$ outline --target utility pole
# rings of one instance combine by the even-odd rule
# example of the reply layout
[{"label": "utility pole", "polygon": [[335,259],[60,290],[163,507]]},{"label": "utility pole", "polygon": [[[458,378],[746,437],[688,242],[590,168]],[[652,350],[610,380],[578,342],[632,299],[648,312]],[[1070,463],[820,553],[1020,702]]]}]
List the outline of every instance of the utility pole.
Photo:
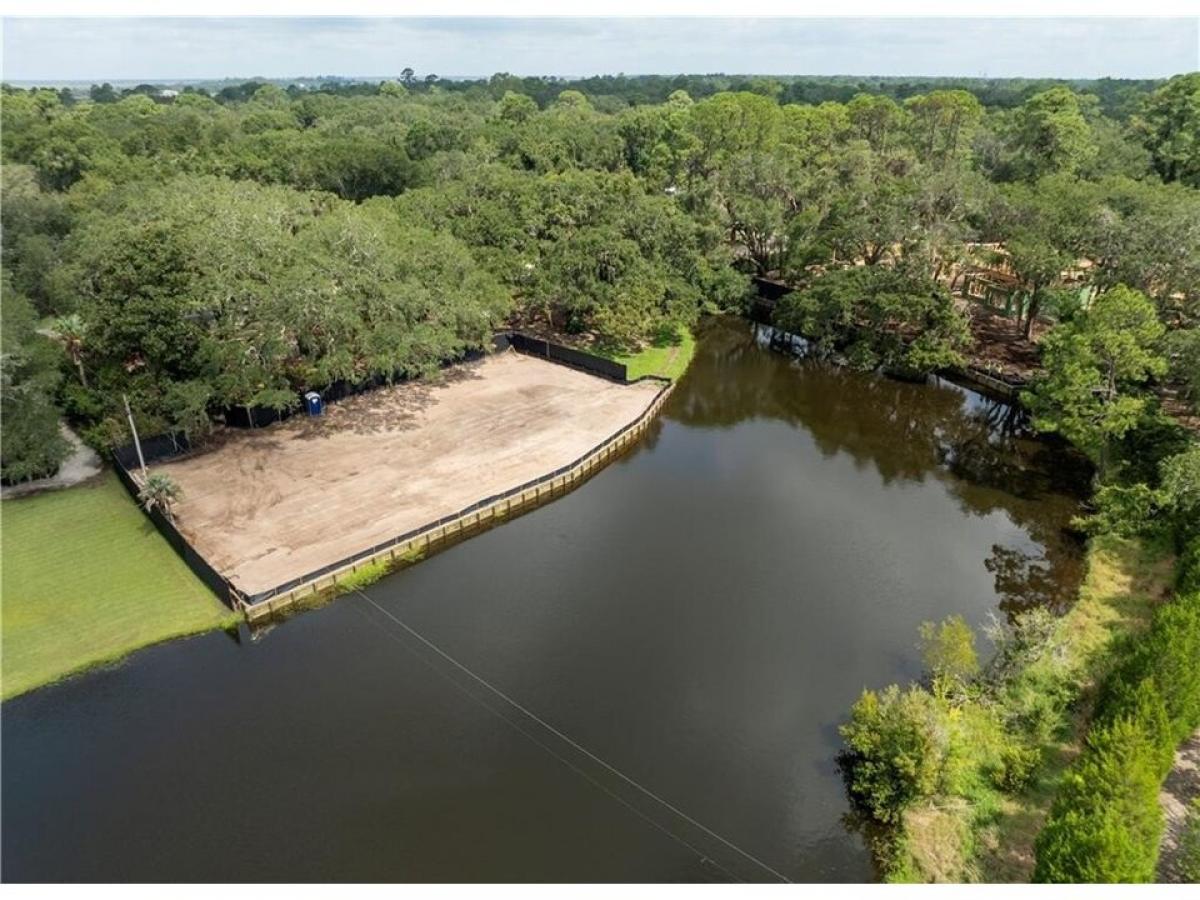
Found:
[{"label": "utility pole", "polygon": [[123,393],[122,397],[138,458],[143,480],[143,484],[148,479],[148,475],[137,430],[131,411],[127,396]]}]

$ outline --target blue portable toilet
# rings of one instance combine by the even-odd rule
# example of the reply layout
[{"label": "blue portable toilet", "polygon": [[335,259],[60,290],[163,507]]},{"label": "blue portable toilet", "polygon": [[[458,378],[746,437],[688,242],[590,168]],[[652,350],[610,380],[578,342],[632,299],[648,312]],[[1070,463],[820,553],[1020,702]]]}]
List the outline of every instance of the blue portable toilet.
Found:
[{"label": "blue portable toilet", "polygon": [[315,391],[309,391],[304,396],[307,412],[310,417],[320,416],[323,412],[323,400],[320,394]]}]

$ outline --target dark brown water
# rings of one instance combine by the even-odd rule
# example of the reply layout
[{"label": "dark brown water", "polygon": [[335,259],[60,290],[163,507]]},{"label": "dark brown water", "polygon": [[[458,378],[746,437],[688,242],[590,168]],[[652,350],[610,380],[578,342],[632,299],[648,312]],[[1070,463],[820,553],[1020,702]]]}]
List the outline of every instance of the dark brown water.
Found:
[{"label": "dark brown water", "polygon": [[1012,411],[953,385],[911,385],[786,358],[761,347],[746,322],[717,321],[705,328],[696,362],[648,439],[628,456],[561,500],[444,552],[353,597],[296,617],[251,643],[218,634],[150,648],[126,662],[2,705],[2,861],[5,880],[421,880],[574,881],[770,879],[863,880],[873,876],[868,853],[844,823],[848,807],[835,765],[838,724],[862,688],[918,676],[918,623],[959,612],[976,624],[1033,603],[1064,604],[1078,581],[1079,549],[1065,533],[1083,466],[1020,434]]}]

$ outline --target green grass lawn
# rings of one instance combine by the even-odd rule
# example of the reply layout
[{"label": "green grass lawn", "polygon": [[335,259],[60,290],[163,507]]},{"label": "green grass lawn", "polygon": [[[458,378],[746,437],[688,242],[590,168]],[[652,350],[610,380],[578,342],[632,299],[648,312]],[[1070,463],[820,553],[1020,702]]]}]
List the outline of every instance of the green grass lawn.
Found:
[{"label": "green grass lawn", "polygon": [[683,375],[695,354],[696,347],[694,335],[689,329],[680,329],[676,334],[659,338],[646,348],[636,353],[625,355],[614,354],[610,358],[627,366],[627,379],[632,380],[645,375],[655,375],[670,378],[673,382]]},{"label": "green grass lawn", "polygon": [[190,571],[132,501],[113,474],[109,474],[95,484],[3,501],[0,511],[0,691],[4,700],[88,667],[115,660],[145,645],[236,623],[237,619]]}]

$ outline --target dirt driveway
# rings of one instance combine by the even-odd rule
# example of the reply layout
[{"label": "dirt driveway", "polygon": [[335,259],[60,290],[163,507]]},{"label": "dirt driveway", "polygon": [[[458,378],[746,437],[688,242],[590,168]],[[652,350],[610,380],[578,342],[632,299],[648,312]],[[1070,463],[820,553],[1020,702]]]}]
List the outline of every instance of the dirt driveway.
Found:
[{"label": "dirt driveway", "polygon": [[328,407],[321,418],[298,417],[258,431],[224,429],[214,450],[153,467],[169,473],[183,487],[184,497],[176,509],[180,529],[207,560],[246,594],[260,592],[382,542],[569,463],[632,420],[649,406],[660,386],[653,382],[622,385],[511,351],[444,371],[436,381],[409,383],[350,398]]}]

